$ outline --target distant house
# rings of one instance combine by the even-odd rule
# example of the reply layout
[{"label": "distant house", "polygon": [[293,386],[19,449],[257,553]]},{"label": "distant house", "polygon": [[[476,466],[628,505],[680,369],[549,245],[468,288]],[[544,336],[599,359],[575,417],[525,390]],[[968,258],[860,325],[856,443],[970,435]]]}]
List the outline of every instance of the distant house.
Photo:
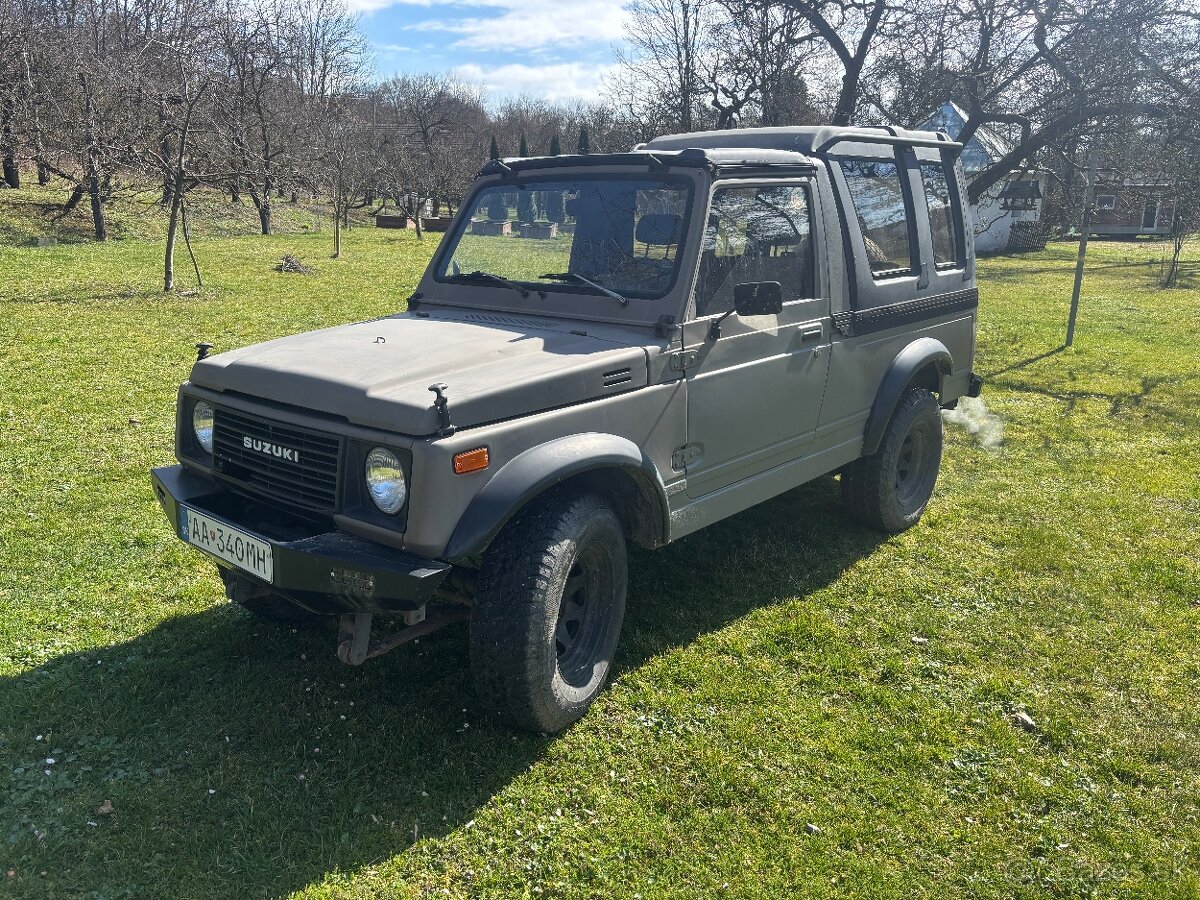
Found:
[{"label": "distant house", "polygon": [[[987,190],[979,202],[970,207],[974,225],[976,251],[982,253],[1042,248],[1045,244],[1046,230],[1042,223],[1042,207],[1046,177],[1038,173],[1014,169],[1002,180]],[[998,161],[1013,149],[1012,143],[994,129],[984,126],[976,130],[963,149],[961,160],[968,181]],[[920,130],[943,131],[956,139],[963,129],[968,116],[956,103],[946,102],[915,127]]]},{"label": "distant house", "polygon": [[1174,185],[1171,181],[1125,177],[1112,170],[1098,172],[1091,229],[1090,233],[1110,237],[1169,236],[1174,222],[1175,194]]}]

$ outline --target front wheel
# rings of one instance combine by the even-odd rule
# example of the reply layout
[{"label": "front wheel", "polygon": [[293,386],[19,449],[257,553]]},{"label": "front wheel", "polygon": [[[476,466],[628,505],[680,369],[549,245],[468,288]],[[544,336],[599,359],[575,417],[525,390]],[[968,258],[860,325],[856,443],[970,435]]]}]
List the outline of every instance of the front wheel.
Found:
[{"label": "front wheel", "polygon": [[607,679],[624,616],[627,585],[627,552],[622,526],[609,504],[594,493],[574,494],[557,491],[538,500],[511,521],[486,553],[478,582],[471,624],[471,663],[477,692],[483,701],[517,727],[546,734],[560,731],[579,719],[599,694]]},{"label": "front wheel", "polygon": [[931,392],[922,388],[912,388],[904,394],[890,420],[876,452],[854,462],[842,472],[842,499],[853,517],[866,525],[888,533],[898,533],[916,524],[925,510],[932,495],[940,467],[943,437],[939,403]]}]

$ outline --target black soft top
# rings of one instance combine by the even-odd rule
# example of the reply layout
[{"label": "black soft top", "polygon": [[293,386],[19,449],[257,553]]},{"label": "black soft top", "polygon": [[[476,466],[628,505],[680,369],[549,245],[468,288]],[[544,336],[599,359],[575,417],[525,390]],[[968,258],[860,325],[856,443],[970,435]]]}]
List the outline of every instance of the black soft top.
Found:
[{"label": "black soft top", "polygon": [[799,153],[785,150],[749,147],[724,147],[706,148],[691,146],[663,149],[646,146],[627,152],[560,155],[551,157],[510,158],[488,161],[479,172],[480,176],[510,176],[563,168],[577,169],[611,167],[643,167],[652,172],[691,169],[705,170],[715,175],[720,171],[745,168],[763,169],[812,170],[816,163],[809,157]]},{"label": "black soft top", "polygon": [[918,131],[891,127],[858,128],[827,126],[788,127],[736,129],[666,135],[637,146],[631,152],[559,155],[551,157],[510,158],[488,161],[479,172],[480,176],[506,176],[551,169],[644,166],[653,171],[664,172],[673,169],[703,169],[713,174],[734,169],[757,169],[773,171],[813,169],[816,160],[842,144],[869,144],[935,148],[957,154],[963,147],[943,132]]},{"label": "black soft top", "polygon": [[961,150],[962,145],[955,142],[946,133],[904,129],[887,126],[864,128],[830,126],[799,126],[789,127],[734,129],[660,136],[642,145],[637,149],[661,152],[686,148],[713,149],[728,149],[732,148],[783,151],[811,157],[820,156],[842,143],[889,144],[893,145],[935,147],[955,151]]}]

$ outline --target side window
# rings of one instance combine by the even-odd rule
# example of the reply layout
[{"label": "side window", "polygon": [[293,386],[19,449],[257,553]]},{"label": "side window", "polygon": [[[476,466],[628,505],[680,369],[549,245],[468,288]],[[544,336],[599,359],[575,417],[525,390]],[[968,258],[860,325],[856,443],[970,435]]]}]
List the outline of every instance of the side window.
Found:
[{"label": "side window", "polygon": [[894,160],[872,159],[846,159],[841,162],[842,172],[847,184],[866,246],[867,255],[873,274],[878,277],[908,273],[912,268],[908,221],[902,183],[903,171]]},{"label": "side window", "polygon": [[919,167],[928,213],[935,265],[939,267],[952,267],[959,262],[955,222],[956,198],[952,198],[944,164],[932,162],[922,162]]},{"label": "side window", "polygon": [[780,283],[784,302],[815,296],[811,234],[811,213],[806,189],[798,185],[720,188],[714,193],[703,243],[696,293],[697,317],[723,312],[733,307],[734,286],[741,283],[774,281]]}]

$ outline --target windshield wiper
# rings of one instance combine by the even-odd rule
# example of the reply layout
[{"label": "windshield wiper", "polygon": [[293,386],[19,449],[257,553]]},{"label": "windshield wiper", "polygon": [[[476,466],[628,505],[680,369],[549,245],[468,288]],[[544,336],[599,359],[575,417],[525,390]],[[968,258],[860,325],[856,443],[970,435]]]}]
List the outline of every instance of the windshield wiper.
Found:
[{"label": "windshield wiper", "polygon": [[488,280],[518,292],[522,298],[527,298],[530,293],[528,289],[516,282],[497,274],[481,270],[476,270],[468,273],[456,273],[450,276],[450,280]]},{"label": "windshield wiper", "polygon": [[619,301],[622,307],[629,306],[630,299],[600,284],[574,272],[565,272],[563,273],[549,273],[538,276],[542,279],[565,281],[577,281]]}]

